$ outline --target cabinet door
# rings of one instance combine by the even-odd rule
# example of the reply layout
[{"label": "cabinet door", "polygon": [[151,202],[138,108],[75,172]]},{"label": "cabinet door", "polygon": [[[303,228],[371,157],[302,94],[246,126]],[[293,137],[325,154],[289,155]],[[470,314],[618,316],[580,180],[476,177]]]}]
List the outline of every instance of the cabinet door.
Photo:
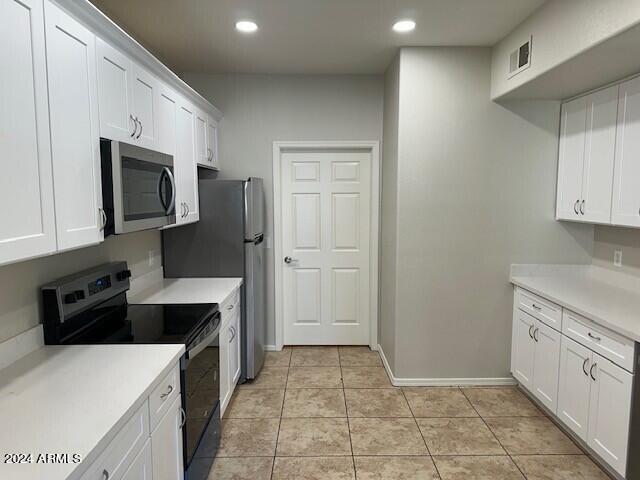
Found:
[{"label": "cabinet door", "polygon": [[132,143],[134,137],[139,129],[133,119],[132,110],[132,102],[133,94],[131,90],[133,83],[131,79],[132,73],[132,62],[124,55],[97,37],[96,42],[98,82],[99,113],[100,121],[100,136],[105,138]]},{"label": "cabinet door", "polygon": [[176,153],[176,127],[177,95],[167,86],[161,84],[159,87],[158,111],[156,117],[156,126],[158,141],[158,150],[164,153],[169,154],[175,157]]},{"label": "cabinet door", "polygon": [[625,476],[626,466],[633,376],[624,370],[598,354],[593,353],[593,363],[590,373],[593,379],[589,405],[588,445],[616,470],[620,475]]},{"label": "cabinet door", "polygon": [[[121,480],[151,480],[154,478],[152,470],[152,450],[151,441],[147,440],[143,448],[128,469],[121,478]],[[105,478],[104,474],[102,478]]]},{"label": "cabinet door", "polygon": [[216,121],[209,116],[207,124],[207,141],[210,159],[209,165],[213,168],[217,169],[219,168],[218,151],[218,126]]},{"label": "cabinet door", "polygon": [[558,219],[575,220],[580,220],[579,208],[582,197],[582,187],[587,115],[587,100],[585,96],[562,105],[561,116],[557,190],[556,216]]},{"label": "cabinet door", "polygon": [[514,333],[513,338],[514,346],[512,356],[512,372],[515,378],[527,389],[532,390],[533,382],[535,355],[535,342],[533,338],[533,332],[536,320],[531,316],[521,311],[517,310],[514,316]]},{"label": "cabinet door", "polygon": [[592,351],[568,338],[563,336],[561,342],[558,402],[557,415],[563,422],[583,440],[587,442],[587,434],[589,415],[589,403],[591,384],[589,373]]},{"label": "cabinet door", "polygon": [[220,329],[219,340],[220,370],[220,394],[221,416],[223,415],[229,402],[231,395],[231,380],[229,375],[230,367],[230,345],[231,331],[229,328],[230,322],[223,324]]},{"label": "cabinet door", "polygon": [[132,112],[134,116],[138,121],[138,127],[137,132],[134,138],[139,145],[153,150],[158,149],[155,118],[157,109],[159,82],[148,72],[136,64],[132,62],[132,74],[131,78],[132,84],[131,89],[133,97],[132,105]]},{"label": "cabinet door", "polygon": [[240,330],[241,326],[240,317],[240,309],[238,308],[235,313],[231,323],[232,330],[232,337],[230,345],[230,355],[229,368],[231,385],[232,391],[238,381],[240,376],[241,367],[240,363],[241,359],[241,353],[240,342],[241,334]]},{"label": "cabinet door", "polygon": [[618,102],[618,85],[597,92],[588,96],[588,108],[582,194],[582,202],[580,206],[581,218],[586,221],[598,223],[611,223],[611,203],[613,183],[616,125]]},{"label": "cabinet door", "polygon": [[536,328],[534,332],[535,345],[535,355],[533,385],[533,393],[546,407],[554,413],[557,411],[557,401],[559,368],[561,344],[561,334],[540,321],[536,321]]},{"label": "cabinet door", "polygon": [[632,226],[636,227],[640,226],[640,163],[638,159],[640,155],[640,76],[620,85],[617,122],[612,215],[612,223],[617,225]]},{"label": "cabinet door", "polygon": [[45,5],[46,15],[46,32],[51,141],[55,198],[57,241],[59,250],[70,249],[97,243],[103,240],[101,208],[102,204],[99,140],[99,126],[95,53],[95,35],[53,4],[47,1]]},{"label": "cabinet door", "polygon": [[184,100],[178,104],[177,124],[176,153],[175,163],[177,190],[176,211],[176,223],[183,224],[197,221],[199,217],[197,168],[195,150],[195,108]]},{"label": "cabinet door", "polygon": [[207,139],[207,124],[208,120],[207,115],[203,112],[198,110],[196,111],[195,126],[195,136],[196,140],[195,143],[197,163],[207,167],[211,165]]},{"label": "cabinet door", "polygon": [[6,263],[50,253],[56,251],[55,225],[47,95],[43,9],[42,0],[4,0],[0,5],[0,65],[2,81],[0,92],[0,103],[2,110],[0,117],[0,147],[3,169],[0,181],[0,264]]},{"label": "cabinet door", "polygon": [[182,480],[184,475],[183,460],[183,442],[182,437],[183,411],[181,408],[181,396],[178,396],[172,405],[151,435],[152,454],[153,462],[153,480]]}]

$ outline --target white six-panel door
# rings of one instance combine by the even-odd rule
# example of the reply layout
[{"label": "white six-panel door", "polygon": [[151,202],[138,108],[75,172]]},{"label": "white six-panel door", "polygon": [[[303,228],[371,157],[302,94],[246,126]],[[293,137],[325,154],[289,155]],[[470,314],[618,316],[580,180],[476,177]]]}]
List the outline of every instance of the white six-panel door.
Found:
[{"label": "white six-panel door", "polygon": [[94,34],[50,2],[45,2],[47,54],[51,136],[56,218],[58,249],[63,250],[97,243],[103,240],[101,207],[102,199],[100,164],[95,38]]},{"label": "white six-panel door", "polygon": [[0,210],[0,264],[45,254],[56,250],[56,245],[48,111],[42,0],[0,1],[0,72],[2,84],[0,91],[0,103],[2,110],[0,117],[0,146],[3,169],[0,179],[0,199],[2,203]]},{"label": "white six-panel door", "polygon": [[314,344],[369,344],[370,322],[370,242],[372,154],[370,150],[286,150],[281,153],[280,175],[282,215],[282,251],[285,258],[275,259],[283,263],[282,288],[283,307],[284,343],[289,345]]}]

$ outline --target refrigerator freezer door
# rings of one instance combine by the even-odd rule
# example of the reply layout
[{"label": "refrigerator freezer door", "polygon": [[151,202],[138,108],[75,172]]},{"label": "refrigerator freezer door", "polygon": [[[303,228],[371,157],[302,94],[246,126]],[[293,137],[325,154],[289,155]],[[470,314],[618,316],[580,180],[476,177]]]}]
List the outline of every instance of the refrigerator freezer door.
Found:
[{"label": "refrigerator freezer door", "polygon": [[245,191],[245,239],[250,240],[254,240],[264,233],[264,201],[263,182],[261,178],[251,177],[244,183]]},{"label": "refrigerator freezer door", "polygon": [[244,322],[245,333],[242,338],[248,348],[244,348],[245,355],[243,359],[244,364],[242,370],[247,379],[254,379],[259,372],[264,362],[265,328],[265,277],[264,254],[264,244],[245,243],[245,258],[246,264],[245,283]]}]

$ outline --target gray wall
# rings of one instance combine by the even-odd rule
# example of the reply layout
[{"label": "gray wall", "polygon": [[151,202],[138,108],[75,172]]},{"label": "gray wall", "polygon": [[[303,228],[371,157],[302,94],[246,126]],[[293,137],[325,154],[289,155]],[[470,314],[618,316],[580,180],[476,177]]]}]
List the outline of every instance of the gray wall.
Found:
[{"label": "gray wall", "polygon": [[[395,376],[407,378],[487,378],[508,376],[511,327],[512,290],[508,282],[510,263],[590,263],[593,246],[593,226],[554,221],[559,111],[559,105],[554,102],[517,103],[502,106],[489,101],[491,50],[482,48],[407,48],[400,53],[397,227],[397,293],[395,301]],[[383,231],[394,226],[384,222]]]},{"label": "gray wall", "polygon": [[382,140],[383,80],[382,76],[334,76],[223,75],[186,74],[182,75],[186,81],[221,110],[224,115],[219,132],[220,178],[243,178],[255,176],[264,178],[267,212],[266,233],[269,237],[267,247],[267,344],[275,344],[274,295],[273,218],[272,161],[272,141],[325,140]]},{"label": "gray wall", "polygon": [[[161,262],[160,253],[160,233],[156,231],[146,231],[109,238],[100,245],[5,266],[0,268],[0,342],[12,337],[33,327],[41,322],[40,299],[39,287],[45,283],[58,278],[108,261],[125,260],[129,262],[133,277],[137,277],[159,267]],[[153,255],[155,266],[149,266],[149,251]]]},{"label": "gray wall", "polygon": [[381,225],[385,228],[381,228],[380,257],[379,269],[380,273],[379,344],[381,345],[391,369],[395,369],[395,348],[397,267],[397,217],[398,176],[399,92],[399,55],[397,55],[385,74],[383,128],[383,155],[381,179]]},{"label": "gray wall", "polygon": [[[595,226],[593,264],[602,267],[635,275],[640,277],[640,229],[636,229],[620,227],[602,226]],[[622,268],[616,267],[613,264],[614,250],[622,250]]]}]

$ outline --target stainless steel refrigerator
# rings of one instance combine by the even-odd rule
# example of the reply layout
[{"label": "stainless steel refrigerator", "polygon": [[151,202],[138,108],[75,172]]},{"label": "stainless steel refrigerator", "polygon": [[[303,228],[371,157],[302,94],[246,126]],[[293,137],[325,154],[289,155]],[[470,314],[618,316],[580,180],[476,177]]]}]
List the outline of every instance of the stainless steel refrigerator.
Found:
[{"label": "stainless steel refrigerator", "polygon": [[199,196],[200,220],[196,223],[163,231],[162,240],[164,273],[166,278],[187,277],[243,277],[244,281],[242,292],[242,379],[253,379],[261,369],[264,359],[265,331],[265,280],[263,232],[264,228],[264,195],[262,178],[251,177],[247,180],[222,180],[203,178],[199,179]]}]

